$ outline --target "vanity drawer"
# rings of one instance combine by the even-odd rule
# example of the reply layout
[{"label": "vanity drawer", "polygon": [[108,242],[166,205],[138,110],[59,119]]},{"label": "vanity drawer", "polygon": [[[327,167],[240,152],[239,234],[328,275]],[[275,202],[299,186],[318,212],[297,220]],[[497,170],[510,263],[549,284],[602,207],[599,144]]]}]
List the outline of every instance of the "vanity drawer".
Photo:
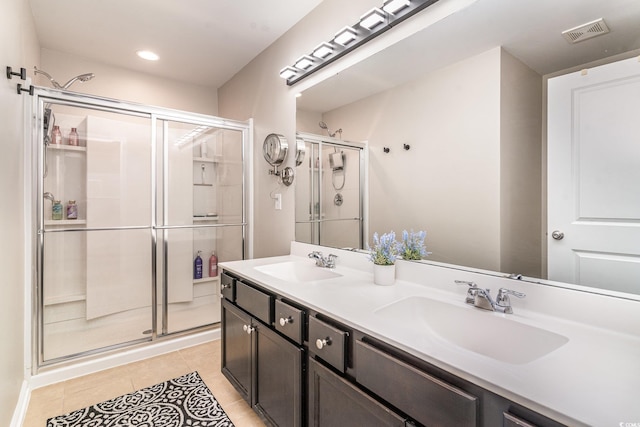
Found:
[{"label": "vanity drawer", "polygon": [[221,277],[221,282],[220,289],[222,297],[232,302],[235,302],[235,284],[236,280],[230,276],[222,272]]},{"label": "vanity drawer", "polygon": [[273,317],[273,296],[263,292],[241,281],[236,281],[236,304],[248,312],[255,317],[270,325],[271,325]]},{"label": "vanity drawer", "polygon": [[514,415],[507,412],[503,412],[503,427],[537,427],[537,425],[524,420]]},{"label": "vanity drawer", "polygon": [[345,372],[346,352],[347,341],[349,333],[339,329],[314,317],[309,317],[309,349],[320,358],[341,372]]},{"label": "vanity drawer", "polygon": [[478,418],[478,398],[459,389],[361,341],[357,341],[355,347],[355,359],[356,379],[358,383],[407,414],[415,420],[424,425],[476,426]]},{"label": "vanity drawer", "polygon": [[303,344],[304,311],[296,308],[286,303],[276,299],[275,304],[275,327],[277,331],[286,336],[298,344]]}]

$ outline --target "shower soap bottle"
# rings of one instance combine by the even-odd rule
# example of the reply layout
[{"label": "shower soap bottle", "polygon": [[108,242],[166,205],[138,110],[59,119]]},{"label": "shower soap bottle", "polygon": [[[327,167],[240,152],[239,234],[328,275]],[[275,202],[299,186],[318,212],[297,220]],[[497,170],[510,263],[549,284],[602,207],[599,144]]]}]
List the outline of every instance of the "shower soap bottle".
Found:
[{"label": "shower soap bottle", "polygon": [[78,129],[74,127],[73,129],[72,127],[68,137],[68,141],[69,145],[74,146],[78,146],[79,144],[79,140],[77,130]]},{"label": "shower soap bottle", "polygon": [[54,125],[52,133],[52,143],[54,144],[61,145],[62,143],[62,134],[58,125]]},{"label": "shower soap bottle", "polygon": [[74,220],[78,218],[78,212],[77,205],[75,200],[69,200],[69,201],[66,208],[67,215],[67,219],[72,220]]},{"label": "shower soap bottle", "polygon": [[217,277],[218,275],[218,259],[214,252],[213,251],[209,260],[209,277]]},{"label": "shower soap bottle", "polygon": [[52,219],[55,220],[62,220],[63,218],[63,206],[60,200],[56,200],[53,202],[52,209]]},{"label": "shower soap bottle", "polygon": [[200,255],[202,251],[198,251],[194,263],[194,279],[202,279],[203,269],[203,263],[202,259]]}]

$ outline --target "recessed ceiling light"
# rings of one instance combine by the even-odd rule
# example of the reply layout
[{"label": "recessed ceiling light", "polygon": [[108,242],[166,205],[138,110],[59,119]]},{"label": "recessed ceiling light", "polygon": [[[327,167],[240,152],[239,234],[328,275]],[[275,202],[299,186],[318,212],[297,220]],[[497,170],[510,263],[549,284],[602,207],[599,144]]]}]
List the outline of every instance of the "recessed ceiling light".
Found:
[{"label": "recessed ceiling light", "polygon": [[146,60],[153,61],[157,61],[160,57],[155,53],[151,51],[145,50],[141,50],[136,52],[139,57]]}]

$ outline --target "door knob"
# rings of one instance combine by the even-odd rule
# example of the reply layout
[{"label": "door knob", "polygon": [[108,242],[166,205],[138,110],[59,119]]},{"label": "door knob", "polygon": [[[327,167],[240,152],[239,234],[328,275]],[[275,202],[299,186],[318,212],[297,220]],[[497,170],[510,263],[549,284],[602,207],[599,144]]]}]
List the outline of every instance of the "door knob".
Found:
[{"label": "door knob", "polygon": [[556,240],[562,240],[564,237],[564,233],[558,230],[554,230],[552,233],[552,238]]},{"label": "door knob", "polygon": [[243,325],[243,330],[248,334],[250,334],[256,329],[250,325]]}]

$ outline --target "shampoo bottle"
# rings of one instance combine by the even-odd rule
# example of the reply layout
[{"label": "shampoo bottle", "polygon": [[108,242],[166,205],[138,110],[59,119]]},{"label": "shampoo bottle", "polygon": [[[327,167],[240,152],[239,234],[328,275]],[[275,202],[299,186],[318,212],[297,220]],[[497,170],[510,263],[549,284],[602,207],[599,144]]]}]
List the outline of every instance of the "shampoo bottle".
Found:
[{"label": "shampoo bottle", "polygon": [[202,279],[203,267],[203,262],[201,256],[200,258],[201,251],[198,251],[194,263],[194,279]]},{"label": "shampoo bottle", "polygon": [[218,259],[214,252],[212,252],[212,254],[209,260],[209,277],[217,277],[218,275]]}]

